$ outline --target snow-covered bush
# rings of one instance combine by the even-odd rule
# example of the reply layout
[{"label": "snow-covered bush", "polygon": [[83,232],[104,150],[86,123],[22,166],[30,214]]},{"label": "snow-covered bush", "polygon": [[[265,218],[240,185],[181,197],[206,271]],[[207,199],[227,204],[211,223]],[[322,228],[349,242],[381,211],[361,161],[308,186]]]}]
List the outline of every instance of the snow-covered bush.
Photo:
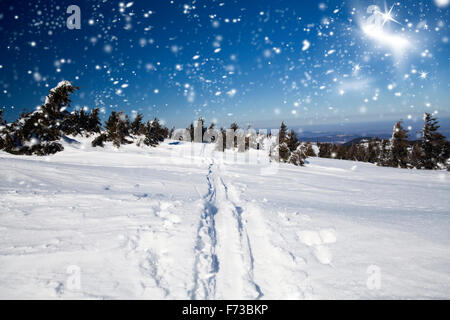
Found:
[{"label": "snow-covered bush", "polygon": [[32,112],[22,113],[18,120],[5,126],[1,131],[3,143],[3,150],[10,153],[32,155],[30,154],[41,155],[52,154],[63,150],[62,145],[58,142],[61,137],[61,130],[64,126],[65,119],[69,116],[69,112],[65,110],[70,104],[71,101],[69,97],[71,93],[79,88],[66,81],[61,81],[55,88],[51,89],[49,94],[46,98],[45,103]]}]

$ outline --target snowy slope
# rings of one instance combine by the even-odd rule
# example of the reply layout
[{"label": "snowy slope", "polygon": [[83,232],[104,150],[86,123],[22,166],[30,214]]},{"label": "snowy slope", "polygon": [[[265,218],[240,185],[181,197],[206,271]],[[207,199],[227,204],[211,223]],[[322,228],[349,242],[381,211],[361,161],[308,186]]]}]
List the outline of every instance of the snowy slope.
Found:
[{"label": "snowy slope", "polygon": [[[112,147],[91,149],[88,138],[79,142],[66,140],[64,152],[46,158],[17,156],[0,152],[0,298],[187,299],[269,299],[450,298],[450,173],[434,171],[413,171],[378,167],[365,163],[314,158],[305,168],[281,164],[276,174],[267,174],[266,165],[245,163],[239,154],[237,161],[223,161],[222,154],[214,154],[210,145],[194,144],[175,144],[167,142],[156,148],[122,147],[119,151]],[[371,270],[378,270],[379,286],[372,286]],[[72,270],[80,270],[79,285],[74,287]]]}]

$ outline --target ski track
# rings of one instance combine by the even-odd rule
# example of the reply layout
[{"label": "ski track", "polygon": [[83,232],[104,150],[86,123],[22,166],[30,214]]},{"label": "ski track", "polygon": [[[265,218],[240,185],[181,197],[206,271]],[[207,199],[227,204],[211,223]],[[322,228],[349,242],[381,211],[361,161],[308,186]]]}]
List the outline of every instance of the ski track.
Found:
[{"label": "ski track", "polygon": [[206,178],[208,186],[208,193],[203,197],[204,207],[199,224],[195,249],[194,286],[189,295],[191,299],[252,299],[275,298],[281,296],[294,299],[312,297],[312,288],[307,286],[307,290],[298,285],[307,283],[307,273],[298,268],[305,264],[306,259],[293,256],[293,254],[273,245],[270,239],[270,233],[263,219],[260,208],[253,203],[241,200],[233,184],[225,182],[221,174],[226,170],[224,165],[218,165],[211,160]]},{"label": "ski track", "polygon": [[206,179],[208,186],[208,191],[204,198],[203,209],[198,228],[195,246],[195,258],[193,274],[194,276],[194,286],[189,293],[190,299],[214,299],[216,288],[216,275],[219,269],[219,265],[216,253],[216,247],[217,243],[215,221],[215,216],[218,210],[215,205],[216,199],[216,188],[213,179],[213,162],[211,162],[208,168],[208,172]]}]

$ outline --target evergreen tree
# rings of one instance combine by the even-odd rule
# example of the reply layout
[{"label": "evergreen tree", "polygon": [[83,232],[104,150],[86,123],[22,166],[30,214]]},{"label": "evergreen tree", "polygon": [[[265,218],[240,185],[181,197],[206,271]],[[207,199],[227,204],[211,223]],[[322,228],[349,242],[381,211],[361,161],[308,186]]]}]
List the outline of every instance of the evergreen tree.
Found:
[{"label": "evergreen tree", "polygon": [[152,121],[148,121],[146,124],[145,129],[145,137],[144,144],[148,145],[149,146],[155,146],[164,141],[164,139],[168,137],[169,131],[167,128],[160,124],[159,120],[155,117]]},{"label": "evergreen tree", "polygon": [[93,147],[98,147],[96,146],[104,147],[104,143],[109,140],[107,134],[103,133],[102,133],[94,139],[91,144],[92,144]]},{"label": "evergreen tree", "polygon": [[347,150],[345,146],[341,144],[339,145],[338,145],[336,149],[332,151],[337,155],[335,157],[338,159],[342,159],[340,160],[346,159],[347,154]]},{"label": "evergreen tree", "polygon": [[378,165],[383,166],[388,166],[390,162],[390,144],[389,140],[383,139],[380,146],[379,153]]},{"label": "evergreen tree", "polygon": [[131,124],[130,126],[130,130],[132,134],[136,135],[140,135],[145,133],[145,127],[143,123],[142,124],[143,116],[141,113],[137,113],[135,118]]},{"label": "evergreen tree", "polygon": [[290,150],[288,146],[287,127],[284,123],[283,121],[280,127],[280,129],[278,138],[279,140],[279,147],[278,145],[279,151],[279,161],[282,162],[286,162],[289,160],[290,154]]},{"label": "evergreen tree", "polygon": [[309,141],[308,140],[305,144],[305,155],[308,157],[315,157],[317,156],[314,150],[312,143]]},{"label": "evergreen tree", "polygon": [[367,147],[368,142],[366,141],[355,144],[357,145],[356,146],[356,160],[359,161],[363,162],[367,162],[367,157],[368,151],[367,153],[368,145]]},{"label": "evergreen tree", "polygon": [[108,140],[113,142],[116,147],[120,147],[121,144],[129,144],[133,142],[125,139],[130,136],[129,123],[128,117],[121,111],[120,112],[112,111],[110,116],[106,122],[105,127]]},{"label": "evergreen tree", "polygon": [[332,145],[328,143],[317,143],[318,149],[319,147],[319,152],[318,157],[323,158],[330,158],[331,156],[332,149]]},{"label": "evergreen tree", "polygon": [[289,158],[287,162],[294,165],[299,166],[304,166],[306,157],[303,146],[301,145],[299,145],[295,151],[290,152]]},{"label": "evergreen tree", "polygon": [[98,108],[94,108],[93,110],[92,108],[90,115],[88,119],[88,126],[87,131],[89,134],[100,133],[101,131],[101,123],[99,113],[100,115],[100,111]]},{"label": "evergreen tree", "polygon": [[358,148],[356,144],[357,143],[352,143],[347,150],[347,152],[345,158],[345,159],[355,161],[357,160],[357,152]]},{"label": "evergreen tree", "polygon": [[408,131],[404,129],[402,125],[402,121],[398,121],[394,126],[392,137],[390,141],[391,148],[390,153],[389,166],[396,167],[407,168],[408,162],[408,145],[409,147],[408,138]]},{"label": "evergreen tree", "polygon": [[51,89],[44,104],[35,111],[26,113],[22,113],[18,120],[8,126],[6,130],[4,148],[5,151],[16,154],[27,154],[46,155],[55,153],[63,150],[62,145],[58,142],[61,137],[61,131],[64,127],[64,122],[70,113],[66,110],[70,105],[70,94],[79,88],[74,86],[69,81],[61,81],[55,88]]},{"label": "evergreen tree", "polygon": [[415,142],[417,143],[414,143],[410,153],[409,154],[409,158],[408,162],[410,167],[420,169],[422,168],[422,160],[423,156],[421,144],[420,142]]},{"label": "evergreen tree", "polygon": [[289,149],[291,152],[296,151],[300,143],[294,130],[291,129],[288,134],[287,137],[287,145]]},{"label": "evergreen tree", "polygon": [[422,148],[423,156],[421,165],[426,169],[436,169],[440,167],[446,167],[449,156],[449,151],[448,151],[446,138],[442,134],[437,131],[439,128],[438,122],[430,113],[426,113],[424,117],[423,137],[422,142]]},{"label": "evergreen tree", "polygon": [[366,161],[370,163],[377,163],[379,158],[379,147],[380,141],[378,137],[375,138],[370,140],[368,144],[367,155]]},{"label": "evergreen tree", "polygon": [[168,134],[168,138],[172,139],[173,135],[175,131],[175,127],[173,126],[170,130]]}]

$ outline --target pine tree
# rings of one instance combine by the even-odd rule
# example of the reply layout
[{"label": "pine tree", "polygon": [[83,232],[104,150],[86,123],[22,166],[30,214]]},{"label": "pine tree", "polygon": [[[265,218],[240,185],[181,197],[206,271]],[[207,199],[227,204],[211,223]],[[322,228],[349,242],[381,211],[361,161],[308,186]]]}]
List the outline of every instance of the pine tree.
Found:
[{"label": "pine tree", "polygon": [[92,147],[98,147],[96,146],[104,147],[104,143],[108,140],[108,138],[107,134],[103,133],[102,133],[94,139],[91,144],[92,144]]},{"label": "pine tree", "polygon": [[380,141],[378,137],[375,138],[370,140],[368,144],[367,157],[366,161],[370,163],[377,163],[379,160],[379,149]]},{"label": "pine tree", "polygon": [[290,152],[289,158],[287,162],[294,165],[299,166],[304,166],[306,157],[303,146],[301,145],[299,145],[295,151]]},{"label": "pine tree", "polygon": [[389,140],[383,139],[381,142],[379,152],[379,158],[377,164],[380,166],[389,166],[390,164],[390,142]]},{"label": "pine tree", "polygon": [[145,127],[143,123],[142,124],[143,116],[141,113],[137,113],[135,118],[133,121],[130,126],[130,130],[132,134],[137,135],[144,134],[145,132]]},{"label": "pine tree", "polygon": [[346,154],[345,159],[355,161],[357,160],[357,152],[358,148],[356,144],[357,143],[352,143],[348,149]]},{"label": "pine tree", "polygon": [[168,134],[168,138],[172,139],[173,135],[175,131],[175,127],[173,126],[170,130]]},{"label": "pine tree", "polygon": [[66,109],[71,105],[70,94],[79,88],[74,86],[69,81],[61,81],[55,88],[51,89],[44,104],[35,111],[26,113],[22,113],[18,120],[8,126],[5,137],[4,150],[11,153],[18,154],[27,154],[46,155],[55,153],[63,150],[62,145],[58,142],[61,136],[65,121],[70,114]]},{"label": "pine tree", "polygon": [[89,134],[100,133],[101,131],[101,123],[99,113],[100,115],[100,111],[98,108],[94,108],[93,110],[92,108],[90,115],[88,119],[88,126],[87,131]]},{"label": "pine tree", "polygon": [[148,121],[146,124],[145,129],[145,137],[144,144],[148,145],[149,146],[155,146],[164,141],[164,139],[168,137],[169,131],[167,128],[160,124],[159,120],[155,117],[152,121]]},{"label": "pine tree", "polygon": [[327,143],[317,143],[318,149],[319,147],[319,152],[318,157],[323,158],[330,158],[331,156],[331,151],[332,147],[331,144]]},{"label": "pine tree", "polygon": [[317,156],[315,152],[311,142],[309,141],[308,140],[305,144],[305,155],[308,157],[315,157]]},{"label": "pine tree", "polygon": [[337,147],[334,151],[335,155],[336,154],[335,158],[344,160],[345,159],[346,159],[347,152],[347,148],[343,145],[341,144],[337,146]]},{"label": "pine tree", "polygon": [[283,121],[280,127],[280,129],[278,138],[279,140],[279,147],[278,145],[279,151],[279,158],[280,162],[286,162],[289,160],[290,154],[290,150],[288,146],[287,127],[284,123]]},{"label": "pine tree", "polygon": [[404,129],[402,125],[402,121],[399,121],[394,125],[392,137],[390,141],[391,146],[390,153],[389,166],[396,167],[407,168],[408,162],[408,145],[409,147],[408,138],[408,131]]},{"label": "pine tree", "polygon": [[420,169],[422,168],[422,162],[423,154],[421,144],[420,142],[415,142],[409,154],[409,158],[408,162],[410,167]]},{"label": "pine tree", "polygon": [[300,143],[294,130],[291,129],[288,134],[287,137],[287,145],[289,149],[291,152],[296,151]]},{"label": "pine tree", "polygon": [[125,139],[130,136],[129,127],[130,126],[128,117],[121,111],[119,112],[112,111],[110,116],[106,122],[105,127],[108,140],[113,142],[116,147],[120,147],[121,144],[128,144],[132,143],[132,141]]},{"label": "pine tree", "polygon": [[430,113],[426,113],[424,117],[424,121],[422,145],[423,158],[422,159],[422,166],[426,169],[436,169],[440,167],[446,167],[449,156],[449,151],[448,151],[446,138],[442,134],[437,131],[439,128],[438,122]]}]

